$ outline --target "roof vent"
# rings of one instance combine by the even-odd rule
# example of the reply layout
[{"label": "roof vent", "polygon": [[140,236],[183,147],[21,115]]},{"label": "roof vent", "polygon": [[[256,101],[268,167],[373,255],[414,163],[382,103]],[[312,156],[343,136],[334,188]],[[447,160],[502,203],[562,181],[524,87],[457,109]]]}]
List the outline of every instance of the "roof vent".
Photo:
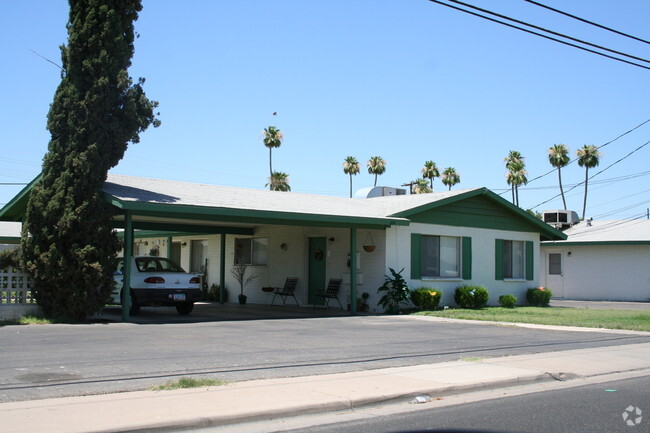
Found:
[{"label": "roof vent", "polygon": [[548,210],[542,212],[543,220],[544,222],[549,224],[557,229],[565,229],[571,227],[579,222],[579,217],[575,211],[563,210]]},{"label": "roof vent", "polygon": [[375,187],[363,188],[359,190],[355,193],[355,198],[370,198],[387,196],[406,195],[406,189],[382,186],[377,186]]}]

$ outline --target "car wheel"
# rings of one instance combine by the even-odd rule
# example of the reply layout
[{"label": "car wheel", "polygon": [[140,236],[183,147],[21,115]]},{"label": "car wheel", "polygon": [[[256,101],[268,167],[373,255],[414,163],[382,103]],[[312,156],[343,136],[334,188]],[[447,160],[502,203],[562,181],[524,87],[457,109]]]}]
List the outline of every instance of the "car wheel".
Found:
[{"label": "car wheel", "polygon": [[132,292],[131,294],[131,304],[129,312],[129,314],[133,316],[138,314],[140,310],[140,306],[137,302],[137,300],[134,294]]},{"label": "car wheel", "polygon": [[182,315],[187,315],[191,313],[193,309],[194,305],[193,303],[189,302],[187,303],[181,303],[176,305],[177,312]]}]

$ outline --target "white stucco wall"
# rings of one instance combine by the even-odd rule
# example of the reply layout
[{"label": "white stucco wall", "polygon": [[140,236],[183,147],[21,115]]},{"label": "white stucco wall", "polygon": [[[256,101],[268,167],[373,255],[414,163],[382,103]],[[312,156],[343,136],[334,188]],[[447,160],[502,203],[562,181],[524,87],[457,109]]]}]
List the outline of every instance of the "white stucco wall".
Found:
[{"label": "white stucco wall", "polygon": [[562,253],[564,260],[562,272],[564,299],[587,300],[650,301],[650,245],[586,245],[560,246],[556,244],[552,246],[542,246],[542,273],[543,283],[553,289],[549,283],[550,279],[546,257],[548,252],[555,252]]},{"label": "white stucco wall", "polygon": [[[499,295],[512,294],[518,298],[519,303],[525,303],[526,289],[539,285],[539,233],[534,233],[436,225],[414,223],[409,226],[393,227],[387,231],[387,242],[388,248],[386,260],[386,267],[391,266],[397,271],[404,267],[403,275],[412,289],[427,287],[442,289],[443,294],[439,305],[455,305],[453,298],[455,288],[461,285],[484,285],[490,292],[489,305],[498,305]],[[412,233],[430,235],[465,237],[472,237],[472,277],[469,281],[460,278],[450,279],[441,278],[422,280],[411,280],[411,262],[410,245]],[[501,239],[523,241],[530,241],[534,242],[533,253],[534,278],[531,282],[524,279],[510,280],[495,280],[495,239]]]}]

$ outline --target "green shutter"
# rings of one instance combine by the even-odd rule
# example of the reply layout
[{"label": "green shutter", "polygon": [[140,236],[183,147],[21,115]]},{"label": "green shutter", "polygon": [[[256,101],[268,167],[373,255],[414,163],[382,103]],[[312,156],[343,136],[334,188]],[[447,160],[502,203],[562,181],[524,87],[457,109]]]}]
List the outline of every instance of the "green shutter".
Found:
[{"label": "green shutter", "polygon": [[504,239],[496,239],[495,242],[495,280],[504,280],[503,273],[503,255]]},{"label": "green shutter", "polygon": [[421,234],[411,234],[411,279],[421,279],[420,264],[420,256],[421,252],[420,247],[420,242]]},{"label": "green shutter", "polygon": [[472,248],[471,237],[462,237],[462,277],[464,280],[468,280],[472,278]]},{"label": "green shutter", "polygon": [[525,263],[526,269],[525,267],[526,280],[530,281],[534,279],[534,243],[531,241],[526,241],[525,248]]}]

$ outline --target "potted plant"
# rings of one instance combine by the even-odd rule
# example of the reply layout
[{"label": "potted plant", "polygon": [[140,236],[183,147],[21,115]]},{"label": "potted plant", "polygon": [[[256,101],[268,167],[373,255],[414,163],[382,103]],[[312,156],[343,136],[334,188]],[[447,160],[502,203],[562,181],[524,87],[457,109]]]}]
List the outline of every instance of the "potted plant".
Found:
[{"label": "potted plant", "polygon": [[252,275],[246,276],[247,269],[249,265],[240,259],[235,264],[231,270],[231,273],[240,285],[240,295],[238,295],[239,303],[242,304],[246,304],[247,297],[244,293],[244,289],[245,285],[257,278],[257,275]]},{"label": "potted plant", "polygon": [[401,275],[404,269],[404,268],[398,272],[391,268],[388,268],[392,275],[392,277],[385,275],[385,282],[377,291],[378,294],[383,292],[383,296],[379,299],[378,305],[382,306],[390,314],[398,314],[400,304],[408,302],[410,294],[410,291],[406,282]]},{"label": "potted plant", "polygon": [[369,306],[367,303],[367,301],[370,295],[368,292],[363,292],[361,296],[361,301],[358,306],[358,310],[361,312],[368,312],[369,310]]}]

